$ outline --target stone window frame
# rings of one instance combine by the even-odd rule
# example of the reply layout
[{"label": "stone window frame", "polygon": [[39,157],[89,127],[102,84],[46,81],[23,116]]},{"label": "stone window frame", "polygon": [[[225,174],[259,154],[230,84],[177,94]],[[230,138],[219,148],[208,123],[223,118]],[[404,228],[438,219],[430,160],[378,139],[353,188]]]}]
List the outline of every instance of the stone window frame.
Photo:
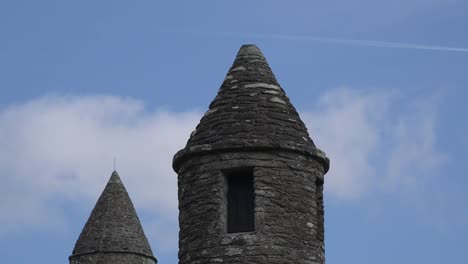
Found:
[{"label": "stone window frame", "polygon": [[[221,206],[221,222],[222,230],[223,234],[231,236],[241,235],[246,234],[254,234],[258,231],[257,220],[257,209],[256,211],[257,206],[256,183],[256,179],[255,174],[256,168],[252,166],[240,166],[236,167],[221,169],[221,173],[223,193],[223,202]],[[253,214],[254,226],[253,230],[249,231],[238,232],[234,232],[228,233],[228,215],[227,211],[228,203],[228,178],[230,174],[242,172],[243,171],[247,171],[251,174],[252,178],[253,190]]]}]

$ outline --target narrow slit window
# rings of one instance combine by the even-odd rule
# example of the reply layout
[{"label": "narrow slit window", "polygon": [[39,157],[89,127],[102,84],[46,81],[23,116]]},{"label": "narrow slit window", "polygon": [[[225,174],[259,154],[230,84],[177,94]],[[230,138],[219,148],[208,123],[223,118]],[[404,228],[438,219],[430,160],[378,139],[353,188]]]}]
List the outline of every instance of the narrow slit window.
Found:
[{"label": "narrow slit window", "polygon": [[227,232],[230,233],[247,232],[254,231],[254,198],[253,175],[253,171],[251,170],[243,170],[232,172],[227,175]]},{"label": "narrow slit window", "polygon": [[323,190],[323,180],[318,178],[317,178],[315,183],[316,185],[316,191],[317,203],[318,209],[317,207],[318,213],[317,215],[318,219],[318,233],[317,231],[318,240],[322,242],[323,244],[324,238],[324,211]]}]

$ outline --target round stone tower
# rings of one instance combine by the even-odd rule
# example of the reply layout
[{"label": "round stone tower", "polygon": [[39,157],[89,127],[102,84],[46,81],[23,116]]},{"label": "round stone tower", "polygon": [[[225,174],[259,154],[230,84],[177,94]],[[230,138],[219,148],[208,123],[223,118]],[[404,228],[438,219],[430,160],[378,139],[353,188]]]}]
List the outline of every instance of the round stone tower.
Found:
[{"label": "round stone tower", "polygon": [[134,207],[126,190],[117,172],[114,170],[104,190],[98,200],[86,224],[76,243],[72,254],[69,258],[70,264],[156,264],[157,261],[153,254],[138,217]]},{"label": "round stone tower", "polygon": [[179,264],[212,263],[287,263],[303,264],[324,263],[324,231],[323,186],[324,174],[328,171],[329,161],[323,152],[316,148],[298,114],[273,74],[260,50],[255,45],[243,45],[240,50],[216,97],[192,134],[186,146],[174,156],[173,167],[178,175],[179,219]]}]

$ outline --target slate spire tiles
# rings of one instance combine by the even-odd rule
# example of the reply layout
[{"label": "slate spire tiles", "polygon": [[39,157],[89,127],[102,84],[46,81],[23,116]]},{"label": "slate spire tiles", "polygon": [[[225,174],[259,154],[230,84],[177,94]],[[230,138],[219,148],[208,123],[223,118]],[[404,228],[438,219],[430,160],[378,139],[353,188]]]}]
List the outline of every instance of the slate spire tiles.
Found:
[{"label": "slate spire tiles", "polygon": [[117,172],[114,170],[104,190],[98,200],[77,242],[74,248],[71,258],[78,255],[101,253],[129,253],[142,255],[155,260],[151,249],[131,200]]},{"label": "slate spire tiles", "polygon": [[321,160],[327,171],[329,162],[324,153],[317,149],[309,135],[307,129],[296,110],[277,81],[264,56],[258,47],[254,45],[243,45],[240,49],[215,98],[188,141],[186,147],[177,153],[174,159],[173,167],[177,170],[179,161],[185,156],[203,152],[231,149],[265,148],[290,150],[312,155]]}]

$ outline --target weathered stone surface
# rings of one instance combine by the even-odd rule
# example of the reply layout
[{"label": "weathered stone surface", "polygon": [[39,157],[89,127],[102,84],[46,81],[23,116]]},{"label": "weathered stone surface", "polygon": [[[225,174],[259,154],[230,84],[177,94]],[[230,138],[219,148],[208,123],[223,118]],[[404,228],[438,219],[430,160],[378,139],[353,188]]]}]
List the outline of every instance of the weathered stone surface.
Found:
[{"label": "weathered stone surface", "polygon": [[[174,156],[173,167],[178,174],[179,198],[179,264],[195,264],[216,263],[323,264],[325,260],[324,253],[324,241],[323,178],[330,164],[325,154],[316,148],[299,116],[275,78],[259,49],[252,45],[245,45],[240,50],[234,63],[210,108],[202,119],[188,141],[187,146]],[[255,232],[227,233],[227,189],[226,178],[227,172],[243,168],[251,168],[253,172],[255,203],[254,215],[255,221]]]},{"label": "weathered stone surface", "polygon": [[[193,156],[185,161],[179,172],[179,223],[180,227],[179,244],[179,263],[213,263],[217,262],[228,263],[315,263],[324,263],[323,208],[322,182],[324,170],[322,165],[311,157],[284,151],[272,151],[250,152],[240,153],[218,153]],[[255,215],[255,232],[227,234],[226,229],[226,185],[223,172],[242,167],[252,167],[254,171]]]},{"label": "weathered stone surface", "polygon": [[154,259],[144,255],[134,254],[126,252],[114,252],[116,253],[108,252],[97,252],[97,253],[81,255],[70,258],[70,264],[155,264],[156,262]]},{"label": "weathered stone surface", "polygon": [[255,45],[245,45],[241,48],[216,97],[187,142],[187,146],[174,157],[174,167],[176,171],[180,162],[188,156],[207,151],[254,148],[277,149],[277,148],[286,149],[315,157],[318,161],[322,162],[327,172],[329,164],[328,158],[320,155],[320,151],[316,148],[296,110],[277,81],[261,51]]},{"label": "weathered stone surface", "polygon": [[127,192],[118,174],[114,171],[103,192],[99,198],[76,244],[72,254],[69,259],[71,264],[86,264],[105,263],[128,264],[132,263],[145,264],[153,264],[157,262],[154,257],[133,205]]}]

